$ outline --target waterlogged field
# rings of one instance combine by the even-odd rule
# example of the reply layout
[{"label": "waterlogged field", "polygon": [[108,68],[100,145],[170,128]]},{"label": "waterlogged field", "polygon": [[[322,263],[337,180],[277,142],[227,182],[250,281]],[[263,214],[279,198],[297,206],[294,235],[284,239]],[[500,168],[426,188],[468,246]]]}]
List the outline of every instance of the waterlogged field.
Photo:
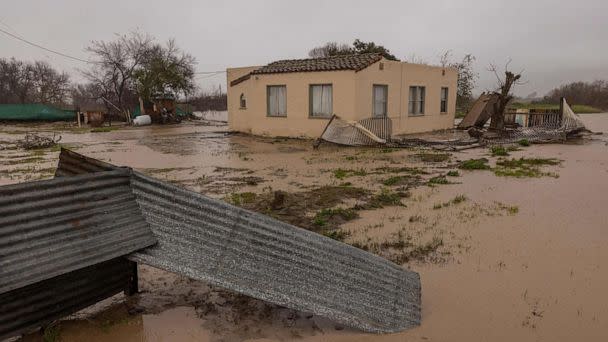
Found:
[{"label": "waterlogged field", "polygon": [[[597,135],[581,141],[562,145],[518,145],[502,148],[482,148],[450,153],[419,149],[353,148],[324,145],[315,151],[310,141],[265,138],[228,134],[226,128],[189,122],[171,126],[126,127],[98,132],[61,125],[0,125],[0,185],[53,177],[59,149],[24,150],[13,144],[28,131],[62,135],[61,144],[80,153],[116,164],[129,166],[147,174],[314,231],[374,253],[420,273],[423,287],[423,318],[421,327],[395,334],[373,335],[342,327],[320,317],[275,306],[147,266],[140,266],[140,294],[130,298],[118,295],[46,329],[24,337],[25,341],[49,340],[64,341],[264,341],[283,340],[318,341],[604,341],[608,336],[608,302],[605,292],[608,281],[608,232],[606,226],[605,198],[608,191],[608,136]],[[590,114],[582,117],[592,131],[608,132],[608,115]]]}]

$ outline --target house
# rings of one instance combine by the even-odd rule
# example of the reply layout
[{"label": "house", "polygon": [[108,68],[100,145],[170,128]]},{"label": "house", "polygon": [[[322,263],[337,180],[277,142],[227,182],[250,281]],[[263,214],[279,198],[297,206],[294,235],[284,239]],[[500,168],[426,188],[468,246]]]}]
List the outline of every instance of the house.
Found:
[{"label": "house", "polygon": [[373,53],[322,58],[276,61],[265,66],[233,68],[227,69],[228,122],[231,130],[259,135],[318,138],[334,113],[344,120],[357,121],[368,118],[387,117],[392,121],[392,135],[405,134],[452,128],[454,123],[457,82],[457,71],[452,68],[416,64],[387,60],[381,55]]}]

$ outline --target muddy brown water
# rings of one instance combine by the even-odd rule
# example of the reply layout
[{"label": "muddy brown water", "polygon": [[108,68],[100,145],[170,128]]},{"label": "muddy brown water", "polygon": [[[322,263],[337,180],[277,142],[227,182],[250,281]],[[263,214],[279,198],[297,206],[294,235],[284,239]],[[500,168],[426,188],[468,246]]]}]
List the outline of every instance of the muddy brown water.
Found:
[{"label": "muddy brown water", "polygon": [[[120,294],[59,323],[59,341],[272,341],[279,340],[326,341],[608,341],[608,214],[606,210],[608,189],[608,136],[595,136],[577,144],[531,146],[511,153],[513,157],[541,157],[562,159],[562,165],[546,168],[560,177],[520,178],[497,177],[490,171],[461,171],[454,184],[415,188],[404,206],[361,211],[361,217],[342,226],[350,235],[346,242],[383,241],[402,230],[419,241],[439,236],[445,243],[433,256],[425,260],[411,261],[403,266],[421,273],[423,294],[423,318],[421,327],[395,334],[371,335],[340,327],[319,317],[278,307],[233,295],[192,280],[140,265],[141,294],[127,300]],[[378,166],[416,165],[409,156],[418,151],[406,150],[382,152],[371,149],[341,148],[326,146],[315,152],[306,141],[227,136],[219,128],[185,124],[180,126],[132,128],[106,133],[74,133],[65,129],[62,142],[75,146],[79,152],[117,164],[128,165],[160,178],[167,179],[220,199],[235,191],[298,190],[347,181],[372,190],[380,190],[384,174],[336,179],[331,171],[337,168],[370,170]],[[44,169],[54,165],[58,153],[50,152],[34,165],[5,163],[13,156],[28,152],[13,149],[0,151],[0,185],[28,180],[25,169]],[[608,114],[582,116],[588,127],[595,131],[608,132]],[[454,153],[452,161],[484,156],[495,162],[484,148]],[[21,137],[16,131],[28,128],[3,126],[0,140],[10,141]],[[467,196],[465,202],[435,209],[436,203],[445,203],[459,195]],[[233,180],[253,174],[264,181],[254,185]],[[25,337],[25,341],[41,340],[41,335],[36,332]],[[425,166],[434,171],[445,172],[443,165]],[[44,131],[52,128],[42,126],[35,129]],[[33,178],[51,177],[44,173]]]}]

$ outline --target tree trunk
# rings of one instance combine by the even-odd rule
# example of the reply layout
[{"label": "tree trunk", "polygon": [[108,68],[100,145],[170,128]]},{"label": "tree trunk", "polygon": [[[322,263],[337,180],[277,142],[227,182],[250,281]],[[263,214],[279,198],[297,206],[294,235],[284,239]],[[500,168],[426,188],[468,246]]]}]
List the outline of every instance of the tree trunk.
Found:
[{"label": "tree trunk", "polygon": [[500,92],[495,92],[498,96],[498,101],[494,105],[494,111],[491,118],[490,129],[497,130],[501,131],[504,130],[504,122],[505,110],[507,105],[511,100],[513,96],[509,95],[512,87],[515,82],[520,79],[521,75],[516,75],[509,71],[505,71],[505,79],[504,83],[500,86]]}]

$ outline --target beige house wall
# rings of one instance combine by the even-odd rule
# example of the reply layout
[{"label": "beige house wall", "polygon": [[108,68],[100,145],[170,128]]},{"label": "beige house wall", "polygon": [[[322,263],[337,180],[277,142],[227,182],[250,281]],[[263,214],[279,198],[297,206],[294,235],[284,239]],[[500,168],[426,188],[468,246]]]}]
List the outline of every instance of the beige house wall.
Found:
[{"label": "beige house wall", "polygon": [[[373,95],[372,90],[374,84],[388,85],[388,104],[387,113],[393,122],[393,135],[424,132],[436,130],[453,128],[456,108],[457,73],[455,69],[385,60],[382,60],[358,72],[356,78],[356,106],[358,119],[372,117]],[[409,115],[409,86],[425,86],[425,106],[424,115],[416,116]],[[442,87],[448,87],[448,109],[446,113],[440,113],[440,92]]]},{"label": "beige house wall", "polygon": [[[333,98],[333,112],[346,119],[353,120],[358,119],[354,116],[355,110],[354,105],[355,71],[313,72],[252,75],[250,79],[231,87],[229,82],[243,75],[238,70],[228,69],[228,108],[229,128],[233,130],[258,135],[317,138],[321,135],[329,120],[325,118],[313,118],[309,116],[309,85],[314,84],[332,84]],[[268,117],[267,112],[267,89],[268,85],[286,85],[287,111],[287,117]],[[247,102],[246,108],[240,108],[240,94],[245,94]]]},{"label": "beige house wall", "polygon": [[[452,128],[454,121],[456,94],[457,72],[453,69],[382,60],[358,72],[352,71],[308,72],[252,75],[250,79],[244,81],[234,86],[230,86],[231,81],[248,73],[258,67],[232,68],[227,70],[228,92],[228,116],[230,129],[237,131],[258,135],[318,138],[329,120],[309,117],[309,85],[314,84],[332,84],[333,96],[333,112],[345,120],[360,120],[372,116],[373,84],[388,85],[388,115],[393,121],[393,134],[413,133]],[[287,117],[267,117],[267,85],[286,85],[287,109]],[[412,116],[408,114],[409,86],[425,86],[425,113],[421,116]],[[448,113],[440,113],[440,87],[448,87]],[[240,108],[240,94],[245,94],[247,102],[246,108]]]}]

